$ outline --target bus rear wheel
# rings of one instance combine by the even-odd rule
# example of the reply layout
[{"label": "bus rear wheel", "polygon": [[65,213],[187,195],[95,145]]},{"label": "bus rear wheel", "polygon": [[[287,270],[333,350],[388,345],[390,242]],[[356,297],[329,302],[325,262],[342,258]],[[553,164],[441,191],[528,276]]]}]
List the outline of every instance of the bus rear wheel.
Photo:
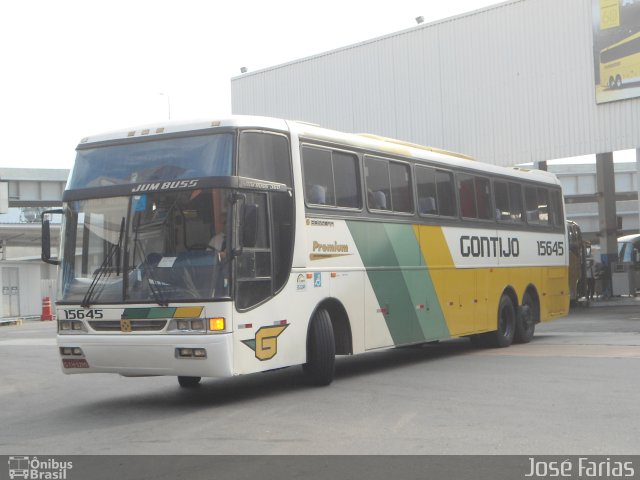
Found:
[{"label": "bus rear wheel", "polygon": [[178,376],[178,381],[179,385],[183,388],[193,388],[197,386],[201,380],[201,377],[185,376]]},{"label": "bus rear wheel", "polygon": [[516,312],[511,298],[507,295],[502,295],[498,308],[497,330],[493,332],[488,333],[486,338],[488,345],[497,348],[502,348],[510,346],[514,339],[516,327]]},{"label": "bus rear wheel", "polygon": [[615,87],[619,89],[620,88],[622,87],[622,79],[620,75],[617,75],[615,81]]},{"label": "bus rear wheel", "polygon": [[332,381],[334,377],[335,363],[335,346],[333,330],[329,313],[323,309],[319,309],[312,318],[308,333],[307,344],[307,363],[303,365],[303,370],[309,381],[313,384],[319,386],[329,385]]},{"label": "bus rear wheel", "polygon": [[531,341],[534,335],[536,323],[538,322],[538,308],[537,304],[529,293],[525,293],[522,300],[522,304],[518,310],[514,339],[515,343],[527,343]]}]

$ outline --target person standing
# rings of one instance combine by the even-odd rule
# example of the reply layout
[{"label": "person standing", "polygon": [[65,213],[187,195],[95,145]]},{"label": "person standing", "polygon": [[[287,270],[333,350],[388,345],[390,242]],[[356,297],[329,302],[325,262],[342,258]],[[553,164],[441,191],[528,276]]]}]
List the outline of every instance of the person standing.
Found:
[{"label": "person standing", "polygon": [[589,301],[593,300],[595,292],[595,282],[594,267],[594,263],[593,259],[589,258],[586,261],[586,274],[587,288],[586,297]]}]

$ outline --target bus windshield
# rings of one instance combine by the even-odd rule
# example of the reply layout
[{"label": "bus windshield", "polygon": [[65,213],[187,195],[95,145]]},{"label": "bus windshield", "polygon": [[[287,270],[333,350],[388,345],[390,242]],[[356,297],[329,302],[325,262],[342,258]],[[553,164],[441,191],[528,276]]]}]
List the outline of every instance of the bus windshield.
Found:
[{"label": "bus windshield", "polygon": [[149,192],[138,195],[74,201],[67,204],[65,209],[59,301],[79,303],[86,306],[98,303],[114,303],[129,302],[166,304],[173,301],[187,301],[229,298],[230,270],[227,236],[229,228],[231,192],[225,189],[198,189],[194,190]]},{"label": "bus windshield", "polygon": [[89,188],[157,181],[232,175],[234,135],[230,133],[215,134],[147,140],[138,139],[126,143],[95,147],[79,147],[75,163],[67,189]]}]

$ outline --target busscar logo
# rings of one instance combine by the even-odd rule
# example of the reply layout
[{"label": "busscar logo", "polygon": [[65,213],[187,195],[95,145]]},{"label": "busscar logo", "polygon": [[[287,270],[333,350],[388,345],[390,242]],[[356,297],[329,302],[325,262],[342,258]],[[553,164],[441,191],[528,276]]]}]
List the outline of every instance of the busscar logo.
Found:
[{"label": "busscar logo", "polygon": [[256,333],[254,339],[241,341],[246,345],[253,350],[254,350],[256,358],[262,361],[268,360],[274,357],[277,353],[277,339],[290,324],[283,324],[281,325],[277,325],[265,327],[261,327]]},{"label": "busscar logo", "polygon": [[21,456],[10,456],[8,460],[8,473],[11,480],[18,478],[38,480],[65,480],[69,478],[66,473],[73,468],[73,462],[69,461],[59,461],[53,458],[41,459],[37,457]]},{"label": "busscar logo", "polygon": [[130,191],[133,193],[163,190],[168,190],[186,188],[195,188],[198,184],[199,180],[196,179],[192,180],[187,180],[171,181],[163,182],[145,183],[137,185]]}]

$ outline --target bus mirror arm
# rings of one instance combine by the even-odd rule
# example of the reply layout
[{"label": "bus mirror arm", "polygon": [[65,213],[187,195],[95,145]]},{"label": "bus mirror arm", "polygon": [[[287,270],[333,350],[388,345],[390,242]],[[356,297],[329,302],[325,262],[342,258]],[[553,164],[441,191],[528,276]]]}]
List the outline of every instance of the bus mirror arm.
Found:
[{"label": "bus mirror arm", "polygon": [[51,243],[50,224],[50,220],[46,218],[47,215],[56,214],[63,214],[63,209],[55,209],[53,210],[49,210],[42,212],[41,217],[42,226],[41,251],[41,259],[46,263],[54,265],[60,265],[60,260],[51,258]]}]

